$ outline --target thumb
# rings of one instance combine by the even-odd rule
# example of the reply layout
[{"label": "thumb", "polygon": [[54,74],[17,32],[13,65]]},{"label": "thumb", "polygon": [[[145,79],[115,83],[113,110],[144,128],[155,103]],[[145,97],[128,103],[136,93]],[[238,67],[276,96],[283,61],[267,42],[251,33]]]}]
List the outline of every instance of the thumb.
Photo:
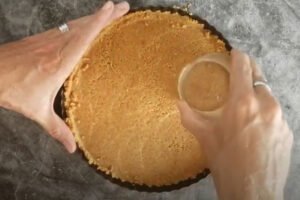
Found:
[{"label": "thumb", "polygon": [[107,23],[110,19],[114,11],[115,7],[114,3],[111,1],[107,1],[101,9],[91,16],[91,21],[86,24],[87,23],[83,24],[86,25],[90,28],[89,33],[91,30],[91,32],[94,37],[98,35],[99,31],[103,29],[107,24]]},{"label": "thumb", "polygon": [[178,102],[178,108],[180,112],[182,125],[187,129],[194,135],[199,139],[203,137],[203,133],[204,134],[208,132],[208,122],[204,117],[197,113],[189,107],[189,106],[185,101],[182,101]]},{"label": "thumb", "polygon": [[54,138],[64,145],[67,150],[69,153],[73,153],[76,149],[76,145],[74,137],[70,129],[69,128],[61,118],[53,111],[52,113],[47,120],[44,125],[44,127],[49,134]]},{"label": "thumb", "polygon": [[106,26],[114,20],[115,20],[121,17],[126,14],[130,10],[130,6],[128,2],[124,1],[120,3],[114,5],[114,8],[112,13],[109,18],[105,21],[103,23],[103,16],[102,18],[103,8],[109,6],[110,6],[114,3],[110,2],[107,2],[99,11],[94,14],[94,18],[95,16],[97,20],[98,18],[99,20],[95,22],[99,24],[99,21],[102,21],[104,26]]}]

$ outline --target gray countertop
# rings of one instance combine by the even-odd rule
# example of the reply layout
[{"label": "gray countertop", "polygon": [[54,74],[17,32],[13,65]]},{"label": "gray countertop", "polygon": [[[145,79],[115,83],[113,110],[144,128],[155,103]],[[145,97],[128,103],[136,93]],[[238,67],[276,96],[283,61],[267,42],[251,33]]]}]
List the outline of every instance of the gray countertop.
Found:
[{"label": "gray countertop", "polygon": [[[211,177],[205,179],[191,185],[173,191],[157,192],[151,192],[139,191],[122,186],[112,182],[99,173],[87,163],[80,152],[70,155],[66,152],[62,146],[52,139],[35,123],[16,113],[2,109],[0,109],[0,200],[9,200],[13,199],[26,200],[70,199],[75,200],[125,200],[129,199],[156,200],[178,199],[191,200],[201,199],[205,200],[216,199],[216,195]],[[295,136],[291,168],[285,195],[286,199],[293,200],[300,198],[300,87],[300,0],[192,0],[188,1],[174,0],[130,0],[132,8],[144,7],[152,5],[159,6],[183,5],[188,2],[192,4],[191,11],[195,14],[206,20],[224,35],[234,47],[244,50],[254,57],[264,70],[275,95],[279,98],[286,116]],[[56,26],[63,21],[75,18],[91,13],[104,2],[99,0],[0,0],[0,43],[4,43],[22,38]]]}]

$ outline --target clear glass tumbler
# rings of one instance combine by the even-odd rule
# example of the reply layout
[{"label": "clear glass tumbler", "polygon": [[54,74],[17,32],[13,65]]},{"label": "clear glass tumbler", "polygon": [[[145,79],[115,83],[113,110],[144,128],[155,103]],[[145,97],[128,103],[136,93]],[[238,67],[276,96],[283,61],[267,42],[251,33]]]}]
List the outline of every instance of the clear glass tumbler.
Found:
[{"label": "clear glass tumbler", "polygon": [[178,83],[178,91],[180,99],[186,101],[189,105],[192,108],[196,111],[208,115],[214,115],[219,114],[228,96],[229,86],[230,64],[230,58],[229,54],[225,53],[213,53],[202,56],[193,62],[185,66],[182,70],[179,76]]}]

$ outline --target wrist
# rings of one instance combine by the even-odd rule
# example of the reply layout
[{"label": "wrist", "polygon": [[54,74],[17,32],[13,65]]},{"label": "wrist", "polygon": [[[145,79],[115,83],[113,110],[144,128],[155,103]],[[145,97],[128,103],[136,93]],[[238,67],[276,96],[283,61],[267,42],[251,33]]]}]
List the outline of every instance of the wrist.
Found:
[{"label": "wrist", "polygon": [[[277,158],[274,158],[267,156],[271,153],[265,149],[260,151],[258,147],[254,150],[236,151],[232,149],[225,149],[217,158],[211,167],[211,173],[220,200],[241,200],[239,199],[248,200],[283,200],[283,191],[288,171],[288,162],[286,165],[278,162]],[[227,152],[233,152],[230,154]]]}]

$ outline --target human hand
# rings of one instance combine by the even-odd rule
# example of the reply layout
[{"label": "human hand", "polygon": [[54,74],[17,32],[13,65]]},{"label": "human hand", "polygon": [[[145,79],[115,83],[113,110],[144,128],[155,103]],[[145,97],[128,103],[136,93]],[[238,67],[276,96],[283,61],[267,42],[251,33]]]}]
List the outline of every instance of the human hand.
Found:
[{"label": "human hand", "polygon": [[128,12],[130,6],[126,1],[115,5],[109,0],[100,10],[94,14],[69,22],[70,31],[62,33],[57,29],[53,29],[46,32],[25,38],[21,40],[0,46],[0,106],[19,112],[31,119],[36,121],[53,137],[62,143],[69,152],[74,152],[76,148],[76,144],[72,133],[63,120],[58,117],[55,113],[53,107],[54,100],[60,88],[71,73],[75,66],[99,32],[114,20],[122,16]]},{"label": "human hand", "polygon": [[262,72],[256,64],[246,55],[234,49],[231,53],[230,86],[229,97],[220,116],[216,118],[211,118],[196,113],[184,102],[180,102],[178,106],[181,113],[182,123],[189,131],[195,135],[203,148],[204,153],[207,159],[207,163],[213,177],[220,199],[283,199],[283,190],[287,176],[290,162],[291,149],[293,140],[293,135],[284,119],[280,105],[267,88],[262,86],[253,87],[253,82],[259,80],[264,80]]}]

